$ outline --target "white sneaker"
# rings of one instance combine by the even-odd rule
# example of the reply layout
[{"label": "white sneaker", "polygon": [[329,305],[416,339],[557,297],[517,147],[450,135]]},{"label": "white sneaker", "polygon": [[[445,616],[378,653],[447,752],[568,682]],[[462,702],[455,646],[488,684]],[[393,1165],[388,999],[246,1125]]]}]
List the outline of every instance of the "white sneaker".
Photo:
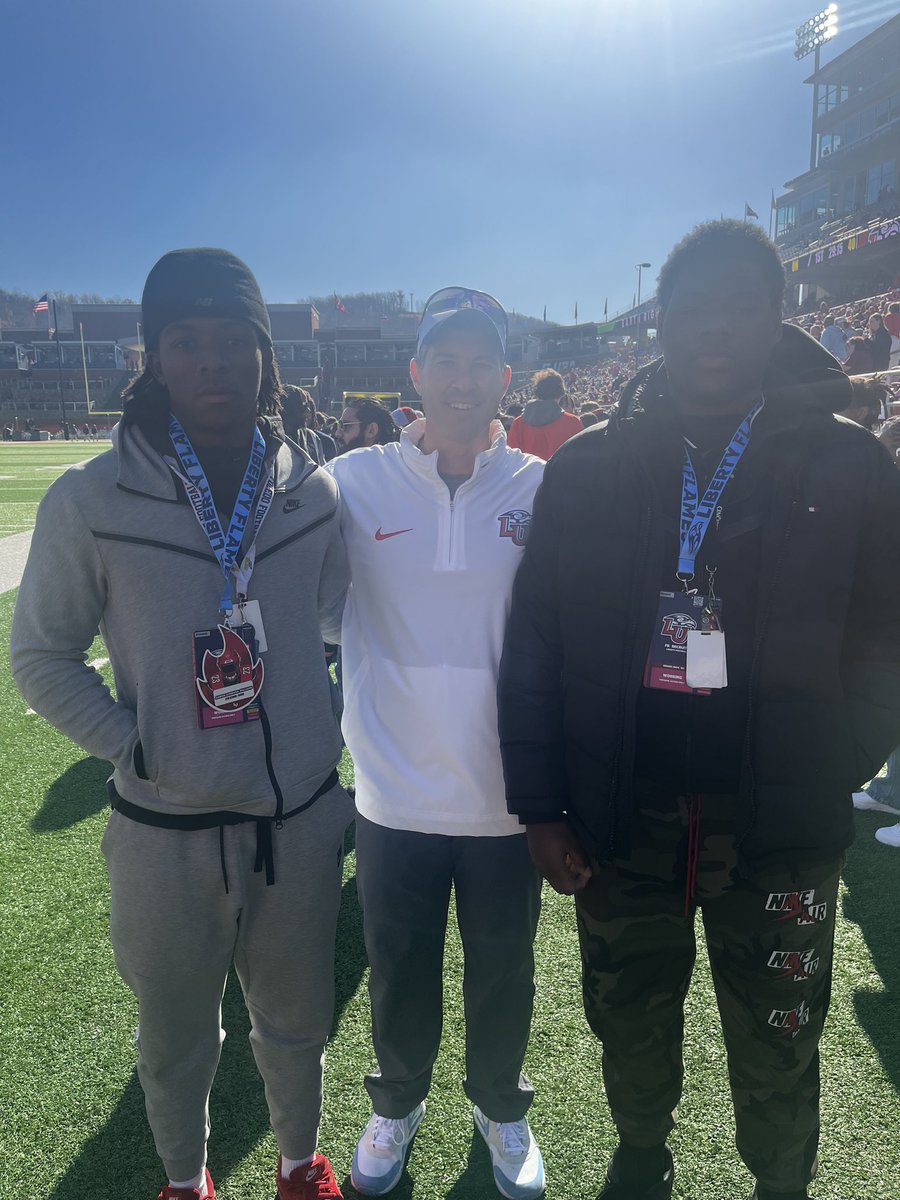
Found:
[{"label": "white sneaker", "polygon": [[875,833],[875,839],[884,844],[896,847],[900,847],[900,821],[896,825],[879,829]]},{"label": "white sneaker", "polygon": [[896,808],[877,800],[865,791],[853,793],[852,799],[854,808],[864,811],[872,811],[885,812],[893,814],[900,815],[900,809]]},{"label": "white sneaker", "polygon": [[543,1195],[546,1185],[544,1167],[541,1154],[526,1119],[513,1122],[500,1123],[489,1120],[476,1105],[473,1112],[474,1126],[484,1139],[490,1152],[495,1184],[500,1193],[509,1200],[532,1200]]},{"label": "white sneaker", "polygon": [[351,1182],[356,1191],[365,1196],[381,1196],[391,1191],[400,1180],[411,1142],[422,1121],[425,1111],[425,1103],[421,1102],[413,1111],[404,1118],[394,1119],[372,1114],[354,1152],[351,1169]]}]

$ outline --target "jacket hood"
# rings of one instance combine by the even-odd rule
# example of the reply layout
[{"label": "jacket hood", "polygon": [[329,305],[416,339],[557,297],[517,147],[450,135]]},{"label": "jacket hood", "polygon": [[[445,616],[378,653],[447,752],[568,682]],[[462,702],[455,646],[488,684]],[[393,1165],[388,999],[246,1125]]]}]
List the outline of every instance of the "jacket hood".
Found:
[{"label": "jacket hood", "polygon": [[539,427],[549,425],[559,418],[562,412],[561,407],[556,399],[536,398],[526,403],[522,415],[523,421],[532,426]]},{"label": "jacket hood", "polygon": [[[828,412],[839,412],[850,404],[852,396],[851,385],[838,360],[813,337],[795,325],[783,323],[781,340],[773,351],[763,383],[763,388],[767,401],[785,405],[795,412],[807,406]],[[664,358],[659,358],[640,370],[625,386],[615,411],[617,421],[630,416],[643,409],[652,410],[664,401],[667,385]]]},{"label": "jacket hood", "polygon": [[[165,414],[161,419],[123,419],[114,427],[111,437],[113,449],[118,457],[117,485],[127,491],[168,501],[180,502],[182,497],[181,487],[162,455],[171,452]],[[280,425],[267,417],[259,417],[258,425],[267,445],[266,460],[274,459],[276,492],[293,491],[317,466],[308,455],[280,432]]]}]

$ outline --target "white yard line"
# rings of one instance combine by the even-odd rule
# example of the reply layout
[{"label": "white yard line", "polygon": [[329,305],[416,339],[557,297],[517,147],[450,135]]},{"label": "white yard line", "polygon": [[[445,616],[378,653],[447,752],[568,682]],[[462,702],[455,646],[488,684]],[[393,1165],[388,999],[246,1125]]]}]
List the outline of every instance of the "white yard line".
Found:
[{"label": "white yard line", "polygon": [[73,462],[40,466],[37,466],[33,469],[41,471],[63,471],[75,466],[82,465],[80,464],[89,460],[87,459],[86,459]]}]

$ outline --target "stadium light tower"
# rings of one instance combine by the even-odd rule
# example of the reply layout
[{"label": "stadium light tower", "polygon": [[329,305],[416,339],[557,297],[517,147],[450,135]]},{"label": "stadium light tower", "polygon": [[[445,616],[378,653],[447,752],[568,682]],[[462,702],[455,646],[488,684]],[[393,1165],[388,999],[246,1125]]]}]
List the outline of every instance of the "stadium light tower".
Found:
[{"label": "stadium light tower", "polygon": [[[799,61],[811,54],[815,54],[814,77],[819,72],[821,47],[838,33],[838,3],[830,3],[828,6],[796,28],[794,57]],[[816,167],[816,128],[818,83],[813,83],[813,106],[810,160],[810,170]]]},{"label": "stadium light tower", "polygon": [[650,268],[652,264],[648,262],[644,262],[635,265],[635,269],[638,270],[639,280],[638,278],[637,301],[637,306],[639,306],[641,302],[641,284],[642,270]]},{"label": "stadium light tower", "polygon": [[821,46],[836,35],[838,31],[838,3],[832,3],[816,15],[797,27],[794,54],[798,61],[815,52],[816,57],[815,70],[819,70],[819,57]]}]

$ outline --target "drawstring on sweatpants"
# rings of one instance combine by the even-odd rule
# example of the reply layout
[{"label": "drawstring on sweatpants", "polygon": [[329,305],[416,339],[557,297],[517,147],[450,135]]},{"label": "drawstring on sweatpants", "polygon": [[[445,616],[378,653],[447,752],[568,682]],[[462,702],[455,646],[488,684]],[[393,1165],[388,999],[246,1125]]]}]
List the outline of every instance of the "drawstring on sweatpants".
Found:
[{"label": "drawstring on sweatpants", "polygon": [[[267,818],[252,818],[256,826],[256,852],[254,864],[254,872],[258,873],[265,869],[267,887],[274,883],[274,857],[272,833],[272,821]],[[225,892],[229,894],[229,886],[225,854],[224,837],[225,821],[219,825],[219,842],[221,869]]]},{"label": "drawstring on sweatpants", "polygon": [[684,915],[688,916],[696,892],[697,872],[699,862],[700,846],[700,825],[702,810],[702,796],[693,794],[690,798],[688,817],[688,841]]},{"label": "drawstring on sweatpants", "polygon": [[[274,881],[274,860],[272,830],[272,821],[268,819],[259,819],[256,823],[257,840],[254,872],[258,873],[265,867],[266,885],[270,886]],[[276,827],[281,827],[279,823]]]},{"label": "drawstring on sweatpants", "polygon": [[221,868],[226,895],[229,893],[229,888],[225,856],[224,839],[224,825],[219,825],[219,843]]}]

